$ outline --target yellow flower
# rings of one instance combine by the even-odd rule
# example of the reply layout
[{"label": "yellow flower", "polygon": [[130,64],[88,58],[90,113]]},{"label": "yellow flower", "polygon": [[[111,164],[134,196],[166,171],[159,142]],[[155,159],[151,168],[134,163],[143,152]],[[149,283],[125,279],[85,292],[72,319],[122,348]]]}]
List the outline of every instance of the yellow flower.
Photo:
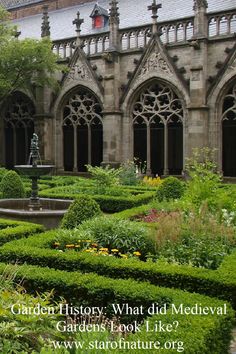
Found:
[{"label": "yellow flower", "polygon": [[76,246],[73,244],[68,244],[64,247],[69,248],[74,248]]},{"label": "yellow flower", "polygon": [[109,253],[104,251],[98,253],[101,255],[109,255]]},{"label": "yellow flower", "polygon": [[141,257],[141,253],[138,251],[132,253],[134,254],[134,255],[139,257],[140,255]]},{"label": "yellow flower", "polygon": [[108,248],[100,248],[99,251],[103,251],[107,252],[108,250]]},{"label": "yellow flower", "polygon": [[120,256],[121,257],[125,259],[129,258],[128,257],[128,255],[124,254],[119,254]]},{"label": "yellow flower", "polygon": [[111,249],[111,252],[116,253],[120,252],[119,251],[118,249]]},{"label": "yellow flower", "polygon": [[54,245],[55,246],[59,246],[61,244],[59,242],[55,242]]}]

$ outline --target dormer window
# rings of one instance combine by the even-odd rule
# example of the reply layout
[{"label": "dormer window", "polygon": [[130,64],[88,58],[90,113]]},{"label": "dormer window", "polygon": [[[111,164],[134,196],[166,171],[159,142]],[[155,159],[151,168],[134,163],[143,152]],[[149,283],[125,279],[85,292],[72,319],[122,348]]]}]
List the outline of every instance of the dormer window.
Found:
[{"label": "dormer window", "polygon": [[96,4],[90,16],[92,19],[92,25],[93,29],[100,29],[104,28],[108,24],[109,16],[108,11],[97,4]]}]

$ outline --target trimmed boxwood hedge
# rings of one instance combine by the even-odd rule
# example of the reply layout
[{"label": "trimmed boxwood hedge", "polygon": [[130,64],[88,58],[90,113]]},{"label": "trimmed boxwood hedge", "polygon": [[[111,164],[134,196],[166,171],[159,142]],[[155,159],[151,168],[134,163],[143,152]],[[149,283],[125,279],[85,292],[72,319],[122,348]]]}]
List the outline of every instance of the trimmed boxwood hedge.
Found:
[{"label": "trimmed boxwood hedge", "polygon": [[211,270],[182,265],[170,264],[158,262],[158,263],[141,262],[134,259],[128,259],[124,260],[113,257],[104,257],[95,256],[82,252],[59,252],[49,248],[57,236],[54,230],[40,235],[30,237],[26,240],[22,241],[20,240],[9,243],[0,248],[0,256],[2,261],[9,262],[17,262],[22,263],[26,262],[31,264],[51,267],[57,269],[63,269],[69,271],[79,270],[85,272],[93,272],[115,278],[132,278],[138,280],[144,281],[148,280],[151,284],[184,289],[191,292],[196,292],[216,297],[230,301],[236,309],[236,251],[230,255],[226,256],[220,267],[216,270]]},{"label": "trimmed boxwood hedge", "polygon": [[[30,291],[33,289],[42,292],[54,289],[56,295],[64,297],[74,305],[83,303],[86,306],[107,306],[108,312],[112,304],[120,304],[127,303],[132,307],[142,305],[145,310],[155,302],[162,306],[165,302],[168,307],[167,314],[164,316],[160,314],[154,315],[148,320],[153,324],[160,322],[167,324],[179,323],[176,331],[169,332],[165,331],[148,332],[144,329],[139,333],[131,335],[127,340],[149,340],[162,342],[162,344],[167,341],[179,341],[183,342],[184,352],[188,354],[207,354],[211,353],[218,354],[227,353],[231,337],[231,331],[234,320],[234,312],[229,304],[226,303],[227,312],[223,315],[211,314],[205,315],[181,314],[171,313],[171,307],[173,303],[177,307],[181,306],[193,308],[197,304],[202,307],[213,308],[223,308],[225,304],[219,300],[196,294],[191,294],[183,291],[157,287],[146,283],[140,283],[133,280],[115,280],[93,274],[82,274],[78,272],[67,272],[32,266],[19,266],[16,275],[16,280],[24,279],[23,285]],[[5,268],[5,264],[0,263],[0,273],[4,272]],[[155,353],[162,353],[164,350],[155,350]]]},{"label": "trimmed boxwood hedge", "polygon": [[[131,196],[127,197],[122,196],[118,197],[119,196],[97,195],[90,195],[99,204],[102,211],[109,213],[113,213],[132,208],[149,202],[155,195],[155,191],[149,192],[143,192],[136,195]],[[39,192],[40,197],[48,198],[65,199],[73,199],[84,194],[62,193],[54,193],[53,189],[43,190],[43,191]]]},{"label": "trimmed boxwood hedge", "polygon": [[15,239],[19,239],[23,237],[27,237],[30,235],[44,231],[44,227],[41,225],[36,224],[32,223],[17,221],[13,221],[4,219],[0,219],[0,245],[2,245],[10,241]]}]

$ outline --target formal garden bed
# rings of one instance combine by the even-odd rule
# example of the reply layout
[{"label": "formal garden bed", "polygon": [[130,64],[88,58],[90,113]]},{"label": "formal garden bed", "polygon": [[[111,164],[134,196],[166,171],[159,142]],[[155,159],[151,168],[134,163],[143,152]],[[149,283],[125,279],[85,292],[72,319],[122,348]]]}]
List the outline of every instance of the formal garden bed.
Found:
[{"label": "formal garden bed", "polygon": [[[22,284],[27,291],[33,293],[37,291],[43,294],[54,289],[54,298],[50,300],[54,305],[60,300],[73,306],[102,307],[108,309],[98,324],[105,326],[103,331],[84,333],[76,331],[58,333],[57,319],[53,317],[50,336],[40,333],[41,342],[36,345],[29,343],[36,352],[49,353],[54,351],[45,345],[51,340],[62,341],[66,340],[81,342],[86,348],[96,341],[107,342],[123,340],[137,345],[137,341],[160,341],[162,349],[155,347],[155,352],[211,353],[218,354],[226,353],[229,347],[231,332],[235,320],[233,308],[236,308],[236,187],[222,184],[219,175],[212,171],[214,166],[207,159],[207,163],[192,164],[189,170],[191,178],[187,183],[172,177],[163,180],[147,178],[140,184],[117,185],[116,171],[113,176],[106,177],[112,171],[96,169],[95,173],[102,174],[99,178],[83,179],[76,177],[56,177],[41,179],[40,184],[41,194],[48,197],[60,197],[76,199],[61,222],[61,227],[55,230],[43,232],[42,228],[32,224],[31,232],[25,227],[31,227],[25,223],[0,221],[0,233],[19,227],[23,227],[23,232],[6,238],[0,249],[0,273],[5,273],[5,265],[11,263],[10,270],[15,269],[14,263],[18,264],[14,276],[15,283],[23,280]],[[124,312],[114,315],[114,307],[120,304],[136,310],[136,313]],[[173,313],[172,309],[180,306],[191,312],[187,314]],[[90,348],[89,352],[119,352],[110,348],[106,351],[102,349]],[[118,328],[127,328],[116,333],[111,331],[111,322]],[[12,321],[21,320],[20,326],[24,326],[24,317],[12,316]],[[134,348],[129,353],[141,353],[147,350]],[[208,309],[207,315],[199,314],[200,308]],[[36,300],[28,295],[34,301],[43,302],[49,295]],[[148,308],[157,307],[156,313],[149,313]],[[56,353],[70,353],[64,349],[57,349]],[[23,185],[28,188],[28,182],[24,178]],[[28,319],[28,323],[35,320],[34,316]],[[81,319],[77,318],[77,324],[81,324]],[[141,305],[145,310],[137,310]],[[125,351],[121,347],[120,354]]]}]

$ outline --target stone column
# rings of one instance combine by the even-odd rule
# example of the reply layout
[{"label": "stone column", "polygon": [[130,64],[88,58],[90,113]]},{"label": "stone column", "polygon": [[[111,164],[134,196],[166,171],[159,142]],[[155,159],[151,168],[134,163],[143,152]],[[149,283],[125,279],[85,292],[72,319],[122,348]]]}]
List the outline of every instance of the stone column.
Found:
[{"label": "stone column", "polygon": [[119,15],[117,6],[118,2],[114,0],[110,2],[110,11],[109,24],[110,28],[109,47],[103,55],[105,63],[104,90],[104,100],[103,123],[103,166],[108,164],[114,167],[119,166],[121,159],[121,155],[122,137],[121,133],[122,121],[122,113],[120,110],[120,105],[119,101],[120,97],[120,49],[119,26]]},{"label": "stone column", "polygon": [[[41,159],[43,163],[48,163],[52,164],[54,162],[53,153],[54,144],[53,143],[53,130],[52,117],[49,111],[51,92],[50,88],[44,87],[36,87],[36,113],[34,116],[34,132],[38,135],[39,139],[39,151]],[[41,30],[41,38],[50,37],[50,26],[48,12],[48,6],[43,6],[43,12]]]},{"label": "stone column", "polygon": [[49,99],[51,90],[47,88],[36,88],[36,103],[37,101],[36,109],[36,113],[34,116],[34,129],[39,138],[39,142],[40,154],[43,163],[54,163],[54,157],[53,153],[54,149],[53,128],[53,118],[49,111],[49,107],[50,103]]},{"label": "stone column", "polygon": [[192,47],[191,58],[190,90],[190,96],[191,102],[188,108],[188,151],[186,151],[187,156],[191,156],[192,149],[196,147],[203,147],[208,146],[208,106],[206,105],[207,83],[207,65],[208,43],[208,23],[206,14],[207,6],[207,0],[194,0],[194,7],[195,16],[194,21],[194,34],[192,38],[189,42]]}]

